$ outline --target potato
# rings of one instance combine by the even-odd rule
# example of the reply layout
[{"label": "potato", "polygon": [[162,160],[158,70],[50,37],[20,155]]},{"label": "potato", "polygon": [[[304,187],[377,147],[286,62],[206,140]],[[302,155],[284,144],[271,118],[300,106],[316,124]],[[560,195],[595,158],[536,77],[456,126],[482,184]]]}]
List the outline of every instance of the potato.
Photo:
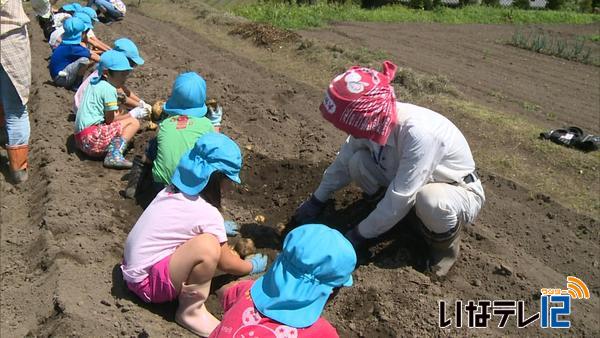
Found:
[{"label": "potato", "polygon": [[250,255],[256,253],[256,248],[254,243],[252,239],[248,238],[242,238],[238,240],[239,241],[235,244],[234,248],[241,258],[245,258],[245,257]]}]

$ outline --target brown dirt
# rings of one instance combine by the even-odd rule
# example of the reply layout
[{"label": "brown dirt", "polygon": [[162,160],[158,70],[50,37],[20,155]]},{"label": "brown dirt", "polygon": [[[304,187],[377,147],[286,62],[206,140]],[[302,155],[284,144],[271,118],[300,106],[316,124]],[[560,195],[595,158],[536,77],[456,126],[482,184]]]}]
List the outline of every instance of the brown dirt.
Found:
[{"label": "brown dirt", "polygon": [[[31,336],[190,336],[173,321],[175,304],[145,305],[125,289],[119,269],[125,238],[149,197],[145,196],[134,202],[120,197],[124,172],[103,169],[100,162],[81,158],[73,149],[71,113],[72,93],[50,86],[46,66],[49,49],[41,40],[41,30],[32,26],[33,91],[30,106],[32,128],[30,181],[15,188],[0,179],[2,197],[0,258],[2,278],[1,284],[0,337]],[[466,329],[442,330],[437,328],[438,299],[524,299],[527,303],[527,314],[537,310],[539,287],[564,287],[566,275],[576,275],[585,281],[593,293],[590,300],[573,302],[572,329],[565,331],[541,330],[537,323],[520,332],[511,320],[507,329],[477,330],[480,335],[558,335],[599,336],[600,292],[599,275],[600,223],[563,207],[546,196],[538,195],[492,173],[481,172],[488,200],[479,220],[465,229],[461,258],[448,280],[434,281],[421,272],[420,249],[415,240],[401,228],[390,233],[387,240],[375,245],[355,273],[355,286],[344,290],[326,308],[325,316],[338,328],[341,337],[450,336],[474,334]],[[323,90],[295,82],[293,73],[282,76],[253,62],[251,56],[240,57],[183,28],[147,18],[131,9],[125,21],[96,30],[106,42],[126,34],[137,42],[147,63],[133,74],[129,86],[149,102],[166,97],[177,73],[195,69],[206,77],[210,95],[223,103],[225,114],[224,131],[239,143],[245,154],[241,184],[225,202],[225,216],[243,224],[242,235],[253,238],[258,249],[273,258],[280,243],[275,230],[277,223],[286,223],[293,210],[315,187],[322,172],[333,157],[344,136],[319,120],[316,109]],[[494,72],[479,78],[485,67],[470,70],[468,48],[481,52],[484,47],[460,47],[452,40],[494,30],[490,28],[451,26],[445,33],[440,26],[401,25],[388,31],[404,42],[396,44],[410,67],[434,73],[444,70],[473,96],[484,101],[490,90],[516,94],[517,99],[560,108],[558,118],[568,123],[576,110],[590,125],[597,120],[597,84],[580,76],[596,69],[560,60],[563,70],[554,70],[558,61],[517,50],[507,63],[496,57],[489,59]],[[328,205],[322,221],[340,229],[357,222],[368,210],[351,187],[337,194],[335,201]],[[137,139],[132,153],[140,153],[152,132],[143,132]],[[524,88],[522,82],[533,83],[533,78],[546,83],[548,90]],[[424,30],[436,30],[449,41],[441,44]],[[428,53],[416,53],[416,44],[429,44]],[[215,313],[221,313],[213,296],[208,305]],[[264,225],[253,221],[258,214],[267,216]],[[500,265],[508,267],[513,273],[497,273]],[[519,83],[507,80],[508,74],[518,74]],[[540,63],[547,63],[543,71],[535,71]],[[329,33],[311,32],[327,39]],[[4,153],[1,172],[6,173]],[[450,59],[463,61],[456,67]],[[228,279],[220,276],[215,285]],[[365,30],[348,24],[351,29]],[[368,39],[378,41],[375,34]]]},{"label": "brown dirt", "polygon": [[[409,67],[417,71],[434,75],[443,74],[463,93],[472,100],[529,118],[551,128],[572,125],[580,126],[597,135],[600,131],[599,115],[600,110],[599,89],[600,67],[565,60],[506,45],[518,28],[511,25],[453,25],[431,24],[386,24],[353,22],[336,24],[329,28],[302,32],[303,36],[323,40],[349,48],[366,47],[381,50],[393,56],[400,66]],[[600,24],[586,25],[539,25],[535,26],[572,42],[576,36],[597,34]]]}]

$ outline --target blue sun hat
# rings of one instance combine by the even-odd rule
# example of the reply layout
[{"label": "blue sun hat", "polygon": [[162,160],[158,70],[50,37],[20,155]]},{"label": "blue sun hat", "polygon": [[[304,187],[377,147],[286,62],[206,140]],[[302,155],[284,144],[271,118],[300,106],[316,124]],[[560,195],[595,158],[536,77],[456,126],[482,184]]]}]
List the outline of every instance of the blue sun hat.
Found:
[{"label": "blue sun hat", "polygon": [[72,17],[65,20],[63,23],[64,32],[62,36],[62,44],[71,45],[76,45],[81,43],[81,38],[82,32],[86,30],[86,25],[83,21],[76,17]]},{"label": "blue sun hat", "polygon": [[93,29],[93,22],[91,17],[87,14],[83,12],[79,11],[75,13],[74,13],[72,17],[75,18],[77,18],[84,22],[85,26],[85,30]]},{"label": "blue sun hat", "polygon": [[137,47],[134,42],[127,38],[121,38],[114,41],[114,49],[125,54],[127,58],[131,60],[135,63],[140,66],[144,64],[144,59],[139,55],[139,51]]},{"label": "blue sun hat", "polygon": [[82,8],[82,7],[79,3],[75,2],[67,4],[66,4],[61,7],[64,11],[71,12],[75,12]]},{"label": "blue sun hat", "polygon": [[82,7],[76,11],[78,12],[82,12],[88,15],[94,22],[98,22],[99,20],[97,14],[97,13],[93,8],[89,7]]},{"label": "blue sun hat", "polygon": [[98,83],[100,80],[104,70],[122,71],[126,71],[134,69],[130,65],[128,60],[124,53],[114,50],[108,50],[100,55],[100,61],[98,67],[98,74],[99,76],[92,78],[91,83],[94,84]]},{"label": "blue sun hat", "polygon": [[305,328],[315,323],[319,318],[330,295],[335,287],[349,286],[353,284],[352,273],[355,268],[357,260],[355,251],[351,243],[338,231],[321,224],[307,224],[294,229],[286,236],[282,250],[269,270],[252,285],[251,292],[252,300],[260,313],[278,322],[297,328]]},{"label": "blue sun hat", "polygon": [[205,105],[206,95],[206,82],[200,75],[194,72],[187,72],[179,75],[174,82],[171,95],[165,104],[162,110],[171,115],[184,115],[196,117],[205,117],[207,110],[207,106]]},{"label": "blue sun hat", "polygon": [[241,151],[237,144],[227,136],[223,134],[214,132],[210,132],[198,138],[193,148],[182,156],[172,178],[172,184],[176,186],[180,191],[188,195],[198,195],[206,186],[213,172],[218,171],[222,173],[237,184],[241,183],[239,175],[242,163]]}]

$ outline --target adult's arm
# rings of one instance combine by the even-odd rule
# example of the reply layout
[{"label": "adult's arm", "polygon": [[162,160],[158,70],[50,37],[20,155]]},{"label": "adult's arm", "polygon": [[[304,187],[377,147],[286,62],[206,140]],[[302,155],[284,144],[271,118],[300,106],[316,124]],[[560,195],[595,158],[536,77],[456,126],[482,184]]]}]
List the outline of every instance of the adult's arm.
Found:
[{"label": "adult's arm", "polygon": [[388,187],[385,195],[374,210],[358,225],[359,234],[366,238],[374,238],[390,229],[405,217],[414,204],[416,194],[429,180],[436,167],[442,159],[444,152],[444,145],[435,136],[413,127],[408,132],[405,137],[398,141],[397,147],[400,156],[399,165],[395,178]]},{"label": "adult's arm", "polygon": [[334,161],[325,171],[319,186],[313,195],[320,201],[323,202],[327,201],[334,192],[346,186],[352,181],[348,169],[348,164],[352,156],[358,149],[367,147],[360,144],[360,141],[349,135],[345,142],[340,149],[336,158]]}]

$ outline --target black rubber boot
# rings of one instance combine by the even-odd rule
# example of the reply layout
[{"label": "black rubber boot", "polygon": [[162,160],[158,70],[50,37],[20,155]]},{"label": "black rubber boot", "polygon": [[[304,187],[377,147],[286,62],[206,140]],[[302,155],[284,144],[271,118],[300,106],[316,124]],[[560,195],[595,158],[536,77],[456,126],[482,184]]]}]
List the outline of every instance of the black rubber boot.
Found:
[{"label": "black rubber boot", "polygon": [[126,198],[133,199],[136,195],[139,186],[145,173],[146,166],[142,159],[140,155],[134,157],[132,169],[130,169],[128,183],[124,193]]},{"label": "black rubber boot", "polygon": [[40,16],[36,16],[38,22],[43,32],[45,39],[48,40],[50,36],[54,29],[53,24],[53,19],[51,15],[49,18],[44,18]]}]

